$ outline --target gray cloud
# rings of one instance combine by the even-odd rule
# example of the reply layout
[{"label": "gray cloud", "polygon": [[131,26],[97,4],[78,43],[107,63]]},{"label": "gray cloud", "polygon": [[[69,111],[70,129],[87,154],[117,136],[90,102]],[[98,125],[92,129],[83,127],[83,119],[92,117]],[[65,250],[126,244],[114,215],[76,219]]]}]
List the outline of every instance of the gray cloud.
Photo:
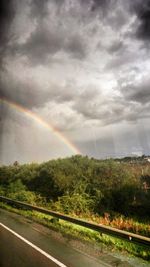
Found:
[{"label": "gray cloud", "polygon": [[[139,87],[130,89],[130,87],[124,88],[121,91],[123,95],[117,96],[108,96],[108,95],[104,97],[99,91],[91,89],[91,93],[89,89],[85,90],[83,94],[80,94],[80,97],[77,98],[73,106],[73,108],[78,114],[82,115],[84,119],[88,121],[93,120],[97,121],[99,125],[103,125],[116,124],[122,121],[125,121],[130,123],[134,123],[143,118],[150,118],[150,103],[149,105],[150,100],[150,96],[149,83],[147,83],[144,88]],[[145,106],[142,105],[145,104]]]},{"label": "gray cloud", "polygon": [[142,39],[149,40],[150,38],[150,0],[144,0],[146,1],[139,0],[135,0],[137,1],[133,1],[132,5],[131,5],[138,17],[139,21],[139,25],[136,32],[137,37]]},{"label": "gray cloud", "polygon": [[49,83],[49,85],[45,86],[40,84],[34,79],[24,79],[26,80],[20,79],[16,79],[16,76],[15,78],[5,71],[1,77],[1,82],[0,97],[2,97],[10,101],[15,102],[29,109],[41,107],[43,106],[50,101],[60,103],[73,101],[76,97],[76,92],[73,88],[71,84],[67,84],[60,86],[59,84]]},{"label": "gray cloud", "polygon": [[59,52],[66,52],[66,53],[74,58],[83,59],[86,55],[86,43],[81,35],[77,33],[72,33],[69,31],[67,31],[62,28],[61,27],[56,29],[52,27],[48,27],[43,24],[39,24],[35,30],[30,36],[26,42],[26,43],[22,45],[18,45],[16,48],[16,52],[20,54],[26,55],[30,60],[31,65],[32,64],[43,64],[47,62],[52,58],[49,58]]},{"label": "gray cloud", "polygon": [[[76,100],[73,106],[73,108],[87,120],[96,120],[103,124],[112,123],[117,120],[118,122],[120,119],[120,114],[122,117],[121,111],[123,106],[117,107],[116,108],[115,99],[111,98],[103,97],[102,93],[98,90],[94,88],[89,86],[84,92],[80,94],[80,96]],[[116,116],[118,112],[119,116]]]},{"label": "gray cloud", "polygon": [[47,101],[48,93],[47,91],[46,94],[39,89],[37,84],[32,81],[17,81],[12,78],[13,77],[6,78],[8,79],[1,80],[1,88],[0,93],[1,97],[8,99],[10,101],[16,102],[17,103],[25,107],[30,108],[41,105]]},{"label": "gray cloud", "polygon": [[30,36],[26,43],[18,47],[17,52],[18,52],[27,56],[30,60],[31,64],[35,64],[33,63],[39,64],[44,63],[48,60],[48,56],[52,54],[54,54],[61,50],[61,48],[63,41],[63,37],[57,32],[53,32],[49,30],[44,28],[43,25],[39,25],[36,29]]},{"label": "gray cloud", "polygon": [[39,19],[43,18],[48,15],[48,0],[32,0],[31,3],[31,15],[32,19],[34,16],[36,19],[39,18],[41,18]]},{"label": "gray cloud", "polygon": [[14,1],[12,0],[7,1],[7,4],[5,0],[2,0],[1,2],[0,17],[1,26],[1,30],[0,32],[4,39],[4,35],[5,35],[7,31],[8,33],[8,28],[7,28],[10,24],[10,22],[14,16],[14,7],[13,5]]},{"label": "gray cloud", "polygon": [[117,70],[125,66],[130,64],[135,59],[136,55],[128,53],[129,52],[125,53],[124,54],[124,50],[123,53],[120,57],[119,51],[118,50],[118,54],[116,50],[116,53],[114,55],[106,65],[105,68],[106,72],[108,70],[112,70],[116,71],[114,70],[119,71]]},{"label": "gray cloud", "polygon": [[[3,68],[4,70],[4,58],[6,54],[9,40],[10,40],[10,32],[11,24],[15,15],[15,11],[14,2],[13,0],[9,0],[9,1],[2,0],[0,4],[0,70],[1,72]],[[3,141],[5,133],[4,124],[4,120],[3,120],[6,115],[7,112],[6,111],[2,105],[0,105],[0,151],[3,151]],[[2,88],[0,82],[0,92]]]},{"label": "gray cloud", "polygon": [[108,48],[108,52],[111,53],[116,54],[117,53],[118,55],[118,52],[120,57],[120,53],[125,49],[125,44],[124,46],[123,41],[119,40],[120,41],[116,41],[109,46]]},{"label": "gray cloud", "polygon": [[132,101],[138,102],[144,104],[148,103],[149,101],[150,103],[150,80],[147,80],[143,81],[143,82],[136,85],[137,84],[133,84],[123,87],[122,90],[121,90],[126,99]]},{"label": "gray cloud", "polygon": [[[128,127],[137,125],[142,120],[150,120],[150,85],[149,74],[150,64],[148,55],[149,37],[149,18],[150,0],[126,0],[79,0],[75,1],[65,0],[29,0],[23,1],[2,1],[1,26],[0,32],[2,41],[0,45],[0,55],[3,66],[1,70],[0,96],[5,98],[31,110],[69,135],[72,140],[76,138],[85,152],[101,156],[95,152],[95,147],[101,147],[104,140],[103,155],[115,150],[112,138],[100,139],[100,134],[94,142],[93,137],[88,141],[84,143],[86,134],[91,126],[98,129],[99,134],[108,126],[117,128],[125,123]],[[0,121],[1,131],[1,140],[4,140],[2,136],[6,135],[9,127],[11,136],[14,131],[13,120],[18,126],[16,136],[25,124],[30,133],[31,124],[26,125],[26,119],[14,112],[4,104],[0,106],[1,116]],[[142,132],[139,139],[145,138]],[[126,140],[121,140],[125,145],[126,147]],[[116,139],[118,134],[116,129]],[[7,139],[5,138],[5,146]]]},{"label": "gray cloud", "polygon": [[[60,52],[65,52],[69,56],[79,59],[84,59],[88,54],[90,50],[91,42],[94,33],[92,31],[93,28],[97,30],[102,27],[103,23],[112,25],[113,24],[111,20],[114,16],[111,15],[111,10],[114,9],[114,15],[117,11],[118,1],[114,0],[105,0],[101,1],[95,0],[83,1],[83,0],[72,3],[68,1],[50,1],[46,0],[42,1],[38,1],[32,0],[30,6],[31,7],[30,14],[31,20],[33,20],[33,24],[36,24],[36,29],[31,33],[28,39],[22,44],[14,43],[9,51],[9,53],[11,49],[13,54],[16,53],[20,55],[26,55],[29,59],[31,64],[44,64],[47,62],[52,60],[52,56]],[[94,25],[96,18],[100,18],[100,24]],[[103,16],[103,12],[109,13],[109,16]],[[113,49],[119,49],[115,43]],[[116,21],[118,17],[118,12],[114,20]],[[59,16],[58,20],[54,19]],[[36,23],[35,23],[34,19],[36,19]]]},{"label": "gray cloud", "polygon": [[[118,10],[117,12],[118,1],[112,0],[105,0],[101,1],[95,0],[88,0],[85,5],[85,1],[81,1],[81,6],[79,1],[71,4],[69,1],[50,1],[46,0],[42,1],[37,1],[33,0],[30,5],[31,7],[30,13],[31,17],[30,19],[33,20],[33,24],[36,24],[36,28],[34,30],[26,40],[26,41],[22,43],[14,42],[9,48],[9,53],[23,55],[27,56],[29,59],[31,64],[44,64],[50,61],[52,61],[52,57],[59,52],[65,52],[69,56],[79,59],[84,59],[88,54],[90,50],[91,42],[93,36],[92,29],[92,25],[98,14],[100,20],[100,24],[93,27],[98,29],[104,24],[114,25],[111,20],[114,16],[111,15],[111,9],[113,8],[115,14],[117,14],[114,20],[116,21],[118,18]],[[121,41],[119,39],[118,44],[114,43],[108,52],[114,52],[114,50],[119,50],[121,45]],[[105,10],[109,14],[108,18],[107,16],[103,17],[100,12]],[[92,16],[91,10],[93,10],[97,15]],[[85,30],[87,25],[89,27],[89,31]],[[59,16],[59,20],[54,19]],[[32,19],[36,18],[36,22],[37,23]],[[91,9],[90,11],[89,6]]]},{"label": "gray cloud", "polygon": [[12,0],[7,1],[3,0],[2,0],[0,6],[0,41],[0,66],[2,66],[4,56],[6,52],[8,44],[9,41],[11,36],[10,34],[10,30],[11,24],[14,18],[15,14],[15,2]]},{"label": "gray cloud", "polygon": [[68,40],[64,46],[64,51],[65,49],[68,53],[69,52],[76,58],[82,59],[85,58],[86,54],[86,44],[84,40],[80,35],[76,34],[77,35],[71,36],[70,40]]},{"label": "gray cloud", "polygon": [[112,2],[118,2],[115,0],[116,1],[112,0],[95,0],[91,1],[91,11],[99,11],[99,9],[106,13],[108,11],[110,4],[114,3]]}]

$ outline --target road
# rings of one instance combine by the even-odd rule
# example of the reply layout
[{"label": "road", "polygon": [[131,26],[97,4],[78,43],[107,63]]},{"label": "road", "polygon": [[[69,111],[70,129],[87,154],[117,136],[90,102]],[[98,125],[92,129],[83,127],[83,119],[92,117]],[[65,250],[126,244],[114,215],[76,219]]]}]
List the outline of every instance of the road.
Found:
[{"label": "road", "polygon": [[52,233],[49,229],[31,221],[19,215],[0,209],[0,266],[3,267],[54,267],[81,267],[85,266],[94,267],[110,267],[111,265],[101,262],[99,258],[95,258],[85,253],[80,252],[78,249],[73,249],[69,242],[64,241],[62,236],[58,233],[54,234],[54,230]]},{"label": "road", "polygon": [[114,266],[121,267],[129,267],[133,266],[150,267],[150,265],[144,264],[138,260],[135,264],[131,264],[127,259],[116,258],[110,254],[103,251],[100,246],[93,248],[88,244],[84,242],[83,243],[78,240],[72,239],[59,233],[32,221],[20,215],[4,210],[0,208],[0,267],[110,267]]},{"label": "road", "polygon": [[0,256],[1,266],[19,266],[23,267],[30,266],[39,266],[44,267],[48,266],[55,267],[61,266],[59,267],[66,267],[66,265],[62,264],[54,258],[49,256],[49,254],[45,253],[39,248],[20,236],[10,229],[4,225],[0,223]]}]

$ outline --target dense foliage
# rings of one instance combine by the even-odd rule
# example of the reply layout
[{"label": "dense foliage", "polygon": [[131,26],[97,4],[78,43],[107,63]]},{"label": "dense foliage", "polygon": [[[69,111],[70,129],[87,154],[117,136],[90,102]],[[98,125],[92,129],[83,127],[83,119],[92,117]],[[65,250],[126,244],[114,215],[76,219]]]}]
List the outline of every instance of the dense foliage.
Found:
[{"label": "dense foliage", "polygon": [[150,208],[150,164],[145,162],[122,162],[115,160],[101,160],[91,159],[77,155],[69,158],[53,160],[40,164],[33,163],[31,164],[20,165],[16,162],[10,166],[0,166],[0,194],[8,196],[8,197],[33,204],[46,205],[56,210],[67,213],[74,213],[76,214],[93,212],[99,214],[107,212],[113,215],[113,213],[120,213],[126,215],[136,214],[136,216],[150,216],[149,212]]}]

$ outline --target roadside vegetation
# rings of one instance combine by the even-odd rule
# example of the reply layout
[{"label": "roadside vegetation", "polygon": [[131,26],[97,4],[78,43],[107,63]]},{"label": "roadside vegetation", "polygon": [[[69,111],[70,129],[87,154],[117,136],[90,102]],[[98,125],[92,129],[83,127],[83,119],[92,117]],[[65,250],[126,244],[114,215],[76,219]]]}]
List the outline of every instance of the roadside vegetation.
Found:
[{"label": "roadside vegetation", "polygon": [[[142,159],[133,161],[129,160],[101,160],[91,159],[77,155],[69,158],[54,160],[40,164],[33,163],[21,165],[17,162],[10,166],[0,166],[0,195],[6,196],[10,198],[50,209],[76,217],[128,231],[138,234],[150,237],[150,164]],[[10,207],[1,203],[2,207],[18,212],[44,224],[58,228],[64,231],[83,238],[100,242],[115,247],[120,250],[128,251],[134,255],[139,256],[150,261],[150,253],[147,249],[118,240],[118,239],[99,234],[93,231],[61,221],[54,220],[53,222],[48,218],[41,214],[29,211],[22,210],[18,210],[14,207]]]},{"label": "roadside vegetation", "polygon": [[150,261],[150,251],[148,247],[139,246],[135,244],[132,244],[128,242],[103,234],[101,234],[95,231],[61,220],[59,220],[51,216],[43,214],[39,212],[19,209],[0,202],[0,207],[9,211],[22,215],[30,220],[41,224],[45,226],[62,234],[65,238],[72,239],[77,239],[83,242],[87,242],[95,247],[96,243],[99,247],[101,252],[108,252],[108,251],[112,252],[119,251],[123,253],[123,254],[127,254],[128,253],[134,256],[139,257],[147,261]]}]

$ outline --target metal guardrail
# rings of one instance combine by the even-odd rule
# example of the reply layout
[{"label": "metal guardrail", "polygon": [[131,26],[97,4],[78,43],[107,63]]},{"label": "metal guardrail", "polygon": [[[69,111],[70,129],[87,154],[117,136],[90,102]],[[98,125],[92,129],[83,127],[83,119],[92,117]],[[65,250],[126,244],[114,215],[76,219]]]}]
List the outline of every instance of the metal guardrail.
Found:
[{"label": "metal guardrail", "polygon": [[122,239],[131,243],[136,243],[134,244],[142,245],[150,247],[150,238],[132,233],[114,228],[109,226],[105,226],[101,224],[97,224],[88,222],[83,220],[74,218],[67,215],[63,215],[63,214],[35,206],[22,202],[13,200],[9,198],[1,196],[0,197],[0,201],[5,202],[9,204],[14,204],[19,207],[26,208],[30,210],[34,210],[60,219],[79,225],[99,232],[102,234],[104,233],[104,234],[108,235]]}]

